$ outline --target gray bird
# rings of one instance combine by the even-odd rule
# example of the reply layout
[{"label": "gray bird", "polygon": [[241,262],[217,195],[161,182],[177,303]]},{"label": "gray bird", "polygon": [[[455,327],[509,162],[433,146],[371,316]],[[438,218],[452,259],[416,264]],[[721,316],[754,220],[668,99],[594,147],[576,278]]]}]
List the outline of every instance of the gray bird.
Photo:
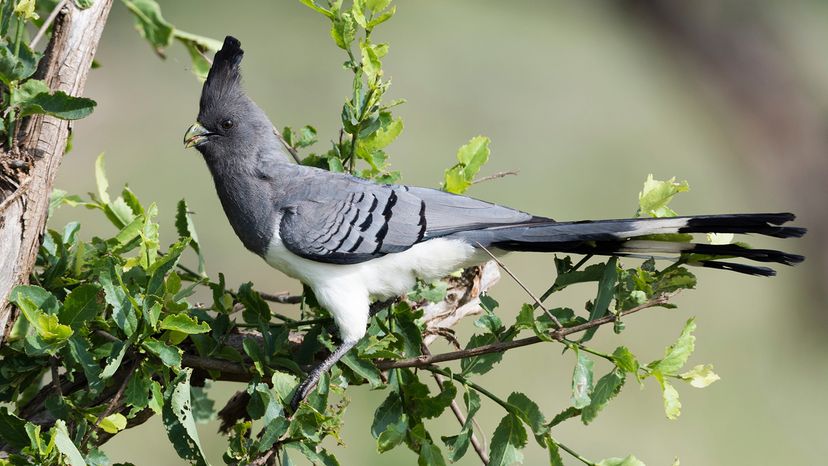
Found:
[{"label": "gray bird", "polygon": [[[310,373],[296,391],[292,403],[294,411],[322,375],[365,336],[371,300],[398,296],[412,289],[417,279],[434,280],[466,266],[483,263],[490,259],[489,252],[527,251],[609,255],[675,254],[688,253],[733,257],[790,265],[801,262],[804,257],[773,250],[749,249],[736,245],[718,245],[646,240],[640,237],[668,233],[753,233],[781,238],[803,236],[805,228],[779,226],[795,218],[789,213],[712,215],[667,218],[561,222],[463,196],[427,188],[399,185],[381,185],[345,174],[339,174],[292,163],[266,114],[242,91],[240,68],[243,52],[237,39],[227,36],[203,86],[197,122],[189,128],[184,138],[185,147],[197,147],[210,169],[221,204],[233,228],[246,248],[263,258],[271,266],[309,286],[322,306],[330,312],[339,330],[342,345]],[[706,259],[697,265],[763,276],[775,275],[771,268]]]}]

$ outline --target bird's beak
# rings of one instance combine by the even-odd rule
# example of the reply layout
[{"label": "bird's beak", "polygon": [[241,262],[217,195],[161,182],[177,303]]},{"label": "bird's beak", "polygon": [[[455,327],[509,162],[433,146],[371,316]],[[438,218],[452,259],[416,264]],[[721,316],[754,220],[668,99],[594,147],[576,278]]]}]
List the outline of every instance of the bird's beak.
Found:
[{"label": "bird's beak", "polygon": [[184,147],[188,148],[197,146],[203,142],[206,141],[207,137],[213,134],[201,125],[200,123],[196,122],[188,129],[184,137]]}]

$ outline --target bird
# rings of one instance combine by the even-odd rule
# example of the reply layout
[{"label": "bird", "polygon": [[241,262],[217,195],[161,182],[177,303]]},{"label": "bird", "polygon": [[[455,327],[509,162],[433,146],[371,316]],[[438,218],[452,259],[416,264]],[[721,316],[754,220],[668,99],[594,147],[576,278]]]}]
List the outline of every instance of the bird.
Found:
[{"label": "bird", "polygon": [[616,256],[697,253],[712,257],[695,265],[759,276],[772,276],[776,272],[769,267],[719,260],[723,257],[741,258],[759,262],[793,265],[805,260],[803,256],[768,249],[751,249],[735,244],[708,244],[652,240],[652,235],[679,233],[749,233],[781,238],[802,237],[806,229],[783,225],[795,219],[791,213],[752,213],[560,222],[504,206],[435,189],[397,184],[380,184],[343,173],[335,173],[293,162],[265,112],[243,90],[240,66],[244,54],[239,40],[228,35],[216,55],[202,88],[197,119],[184,135],[185,148],[194,147],[201,153],[212,176],[217,195],[232,228],[245,247],[274,268],[310,287],[319,303],[332,315],[342,343],[299,384],[289,405],[294,411],[325,373],[365,336],[371,302],[400,296],[413,288],[418,280],[432,281],[465,267],[487,262],[492,256],[514,251],[551,252]]}]

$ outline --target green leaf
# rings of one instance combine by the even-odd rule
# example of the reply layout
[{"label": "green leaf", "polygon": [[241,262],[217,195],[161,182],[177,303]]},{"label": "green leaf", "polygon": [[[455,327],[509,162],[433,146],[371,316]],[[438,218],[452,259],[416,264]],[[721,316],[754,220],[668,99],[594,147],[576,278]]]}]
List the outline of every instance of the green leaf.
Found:
[{"label": "green leaf", "polygon": [[524,393],[514,392],[508,396],[507,403],[513,407],[513,414],[517,415],[521,420],[527,424],[535,435],[539,436],[544,434],[549,430],[545,425],[546,422],[543,415],[535,402],[528,398]]},{"label": "green leaf", "polygon": [[446,466],[445,460],[439,448],[432,441],[426,441],[421,444],[418,457],[418,466]]},{"label": "green leaf", "polygon": [[190,239],[188,237],[182,239],[170,246],[169,250],[160,258],[151,264],[147,271],[150,276],[150,279],[147,285],[146,294],[161,299],[164,295],[164,289],[165,279],[167,275],[176,265],[183,251],[189,243]]},{"label": "green leaf", "polygon": [[24,42],[20,44],[20,49],[16,57],[13,51],[8,45],[0,45],[0,80],[9,88],[13,81],[19,81],[27,78],[35,73],[41,54],[33,51]]},{"label": "green leaf", "polygon": [[333,17],[331,32],[331,36],[338,47],[342,48],[344,50],[348,50],[355,38],[356,32],[355,22],[352,15],[348,12],[345,12],[340,15]]},{"label": "green leaf", "polygon": [[115,413],[110,415],[103,418],[98,426],[106,432],[111,434],[115,434],[122,430],[126,428],[127,421],[126,417],[119,413]]},{"label": "green leaf", "polygon": [[648,366],[653,372],[657,372],[666,376],[677,375],[679,370],[682,368],[694,350],[694,346],[695,338],[692,334],[696,327],[695,321],[692,317],[686,323],[676,343],[667,348],[663,359],[651,362]]},{"label": "green leaf", "polygon": [[615,365],[624,371],[630,373],[637,374],[639,369],[639,363],[635,357],[626,346],[620,346],[615,349],[612,355]]},{"label": "green leaf", "polygon": [[572,390],[571,403],[574,408],[584,408],[589,405],[591,401],[590,394],[592,392],[593,372],[593,361],[588,357],[586,353],[575,348],[574,351],[577,359],[572,378]]},{"label": "green leaf", "polygon": [[598,413],[606,406],[608,402],[618,394],[624,384],[626,378],[624,373],[616,368],[611,371],[607,374],[599,379],[595,386],[591,396],[591,401],[589,405],[583,408],[582,412],[581,419],[584,424],[588,424],[597,417]]},{"label": "green leaf", "polygon": [[132,406],[136,409],[141,409],[149,405],[149,396],[151,388],[152,380],[141,371],[135,371],[129,381],[124,392],[125,401],[128,406]]},{"label": "green leaf", "polygon": [[36,4],[36,0],[19,0],[16,5],[13,11],[15,14],[19,16],[21,20],[29,21],[39,19],[39,15],[35,11]]},{"label": "green leaf", "polygon": [[721,378],[713,371],[713,366],[709,363],[704,365],[697,365],[690,370],[679,375],[680,378],[690,382],[691,386],[698,388],[705,388]]},{"label": "green leaf", "polygon": [[662,390],[665,414],[668,419],[673,420],[677,419],[679,417],[681,410],[681,405],[678,392],[669,382],[660,378],[659,380]]},{"label": "green leaf", "polygon": [[54,439],[55,445],[60,453],[64,456],[68,464],[72,466],[86,466],[86,462],[78,449],[71,439],[64,420],[59,419],[55,421],[54,432]]},{"label": "green leaf", "polygon": [[19,107],[19,116],[23,117],[36,114],[44,114],[67,120],[74,120],[83,118],[91,114],[96,105],[95,101],[87,98],[71,96],[62,91],[51,91],[44,81],[29,79],[18,88],[13,95],[12,105]]},{"label": "green leaf", "polygon": [[113,260],[109,259],[104,261],[103,265],[98,271],[98,279],[104,290],[105,301],[113,307],[112,318],[116,324],[124,333],[128,337],[132,336],[137,328],[138,323],[136,311],[130,298],[121,283],[120,273]]},{"label": "green leaf", "polygon": [[142,344],[143,347],[152,354],[160,358],[165,366],[179,368],[181,364],[181,350],[175,347],[169,346],[162,342],[153,338],[147,338]]},{"label": "green leaf", "polygon": [[182,43],[185,47],[190,55],[193,73],[201,80],[206,79],[211,64],[206,55],[218,51],[222,45],[220,41],[175,29],[173,32],[174,38]]},{"label": "green leaf", "polygon": [[636,458],[632,454],[624,458],[610,458],[602,460],[595,465],[597,466],[645,466],[645,464]]},{"label": "green leaf", "polygon": [[391,392],[381,405],[376,409],[371,427],[371,433],[377,440],[377,451],[382,453],[395,447],[401,443],[405,438],[407,430],[407,417],[404,412],[402,402],[397,392]]},{"label": "green leaf", "polygon": [[160,325],[161,329],[176,331],[190,335],[191,334],[197,334],[209,332],[210,328],[209,324],[205,322],[199,322],[185,313],[170,315],[164,318]]},{"label": "green leaf", "polygon": [[159,5],[153,0],[121,0],[133,15],[135,20],[135,26],[140,34],[153,48],[157,54],[163,57],[164,49],[168,47],[172,42],[174,35],[174,27],[162,17]]},{"label": "green leaf", "polygon": [[471,185],[480,169],[488,160],[490,153],[489,145],[490,141],[489,138],[482,136],[476,136],[458,150],[457,154],[458,164],[446,170],[444,177],[443,190],[457,194],[461,194]]},{"label": "green leaf", "polygon": [[654,294],[658,294],[671,293],[681,289],[691,289],[695,287],[697,282],[696,277],[684,267],[677,267],[666,271],[660,274],[656,282],[652,284]]},{"label": "green leaf", "polygon": [[100,366],[88,350],[89,343],[80,336],[76,335],[69,339],[68,345],[70,350],[70,354],[75,361],[81,366],[90,388],[95,391],[100,383],[101,370]]},{"label": "green leaf", "polygon": [[332,19],[334,15],[332,12],[326,9],[319,6],[312,0],[298,0],[303,4],[323,15],[327,17]]},{"label": "green leaf", "polygon": [[179,238],[190,238],[190,246],[197,254],[199,262],[198,269],[199,274],[205,275],[205,265],[203,255],[201,251],[200,244],[189,210],[188,206],[185,199],[181,199],[177,205],[175,224]]},{"label": "green leaf", "polygon": [[30,440],[25,427],[26,421],[9,412],[8,407],[0,407],[0,439],[16,449],[22,449],[30,445]]},{"label": "green leaf", "polygon": [[563,460],[560,455],[558,444],[551,438],[552,437],[548,435],[544,437],[544,442],[546,447],[548,451],[550,466],[564,466]]},{"label": "green leaf", "polygon": [[8,299],[20,308],[27,320],[32,321],[36,319],[37,311],[42,310],[49,314],[58,314],[60,311],[60,305],[56,297],[50,292],[41,287],[33,285],[18,285],[11,292]]},{"label": "green leaf", "polygon": [[104,367],[100,374],[101,379],[107,379],[112,377],[120,366],[124,356],[130,346],[129,342],[118,341],[113,345],[111,353],[107,359],[107,363]]},{"label": "green leaf", "polygon": [[384,385],[379,371],[372,362],[360,358],[353,352],[348,352],[340,361],[357,374],[367,380],[372,388],[375,389],[383,386]]},{"label": "green leaf", "polygon": [[[607,262],[601,279],[599,283],[598,292],[589,316],[590,321],[604,317],[608,312],[610,303],[613,299],[616,284],[618,277],[617,257],[611,257]],[[598,328],[597,326],[586,330],[579,341],[582,343],[591,340]]]},{"label": "green leaf", "polygon": [[164,395],[163,420],[168,437],[181,458],[197,465],[207,465],[199,439],[191,407],[191,390],[190,383],[191,369],[187,368],[182,370],[167,389]]},{"label": "green leaf", "polygon": [[[503,352],[495,352],[461,359],[461,375],[480,374],[484,374],[492,369],[494,365],[501,361],[503,357]],[[471,349],[482,346],[499,342],[498,337],[490,332],[485,334],[476,334],[471,337],[465,349]]]},{"label": "green leaf", "polygon": [[672,217],[678,214],[668,207],[669,203],[676,194],[690,190],[689,185],[687,181],[677,182],[675,177],[665,181],[654,180],[652,174],[649,174],[639,195],[639,208],[637,216],[642,217],[646,216],[653,217]]},{"label": "green leaf", "polygon": [[102,203],[109,204],[110,200],[108,193],[109,184],[106,176],[104,162],[104,153],[100,153],[96,159],[95,166],[95,175],[98,195]]},{"label": "green leaf", "polygon": [[466,407],[466,420],[459,434],[454,436],[443,436],[442,439],[449,451],[449,460],[453,463],[457,461],[464,456],[468,449],[473,431],[473,419],[475,415],[480,408],[480,398],[477,392],[469,390],[467,386],[464,395],[464,399]]},{"label": "green leaf", "polygon": [[92,6],[94,2],[94,0],[75,0],[74,2],[77,7],[82,10],[88,8]]},{"label": "green leaf", "polygon": [[527,439],[527,434],[519,418],[513,414],[507,414],[500,422],[493,434],[490,444],[490,466],[503,466],[523,462],[523,455],[521,449],[526,445]]},{"label": "green leaf", "polygon": [[309,460],[316,466],[339,466],[339,462],[337,460],[332,454],[328,453],[325,449],[318,445],[311,446],[306,442],[292,442],[287,445],[298,450]]},{"label": "green leaf", "polygon": [[554,427],[563,422],[569,419],[579,416],[582,412],[582,410],[577,408],[569,407],[557,414],[547,425],[550,428]]},{"label": "green leaf", "polygon": [[66,297],[63,308],[59,315],[60,322],[73,328],[76,329],[102,312],[104,308],[98,297],[101,288],[95,284],[85,284],[77,287]]}]

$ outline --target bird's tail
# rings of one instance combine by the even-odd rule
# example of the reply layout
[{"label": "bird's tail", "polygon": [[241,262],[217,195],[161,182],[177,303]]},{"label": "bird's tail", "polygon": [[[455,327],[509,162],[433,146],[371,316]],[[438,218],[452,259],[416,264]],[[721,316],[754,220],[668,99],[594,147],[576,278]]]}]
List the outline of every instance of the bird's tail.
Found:
[{"label": "bird's tail", "polygon": [[685,256],[692,263],[707,267],[729,270],[754,275],[771,276],[776,272],[770,268],[718,260],[724,258],[743,258],[755,261],[793,265],[803,261],[805,257],[776,250],[752,249],[736,244],[703,244],[682,241],[669,235],[692,233],[716,233],[757,234],[780,238],[802,237],[806,232],[804,228],[781,226],[796,217],[791,213],[764,213],[759,214],[734,214],[676,217],[567,222],[558,222],[542,219],[526,223],[491,227],[470,232],[468,240],[487,246],[513,251],[557,252],[623,256],[651,256],[655,254],[683,255],[692,254],[696,256]]}]

